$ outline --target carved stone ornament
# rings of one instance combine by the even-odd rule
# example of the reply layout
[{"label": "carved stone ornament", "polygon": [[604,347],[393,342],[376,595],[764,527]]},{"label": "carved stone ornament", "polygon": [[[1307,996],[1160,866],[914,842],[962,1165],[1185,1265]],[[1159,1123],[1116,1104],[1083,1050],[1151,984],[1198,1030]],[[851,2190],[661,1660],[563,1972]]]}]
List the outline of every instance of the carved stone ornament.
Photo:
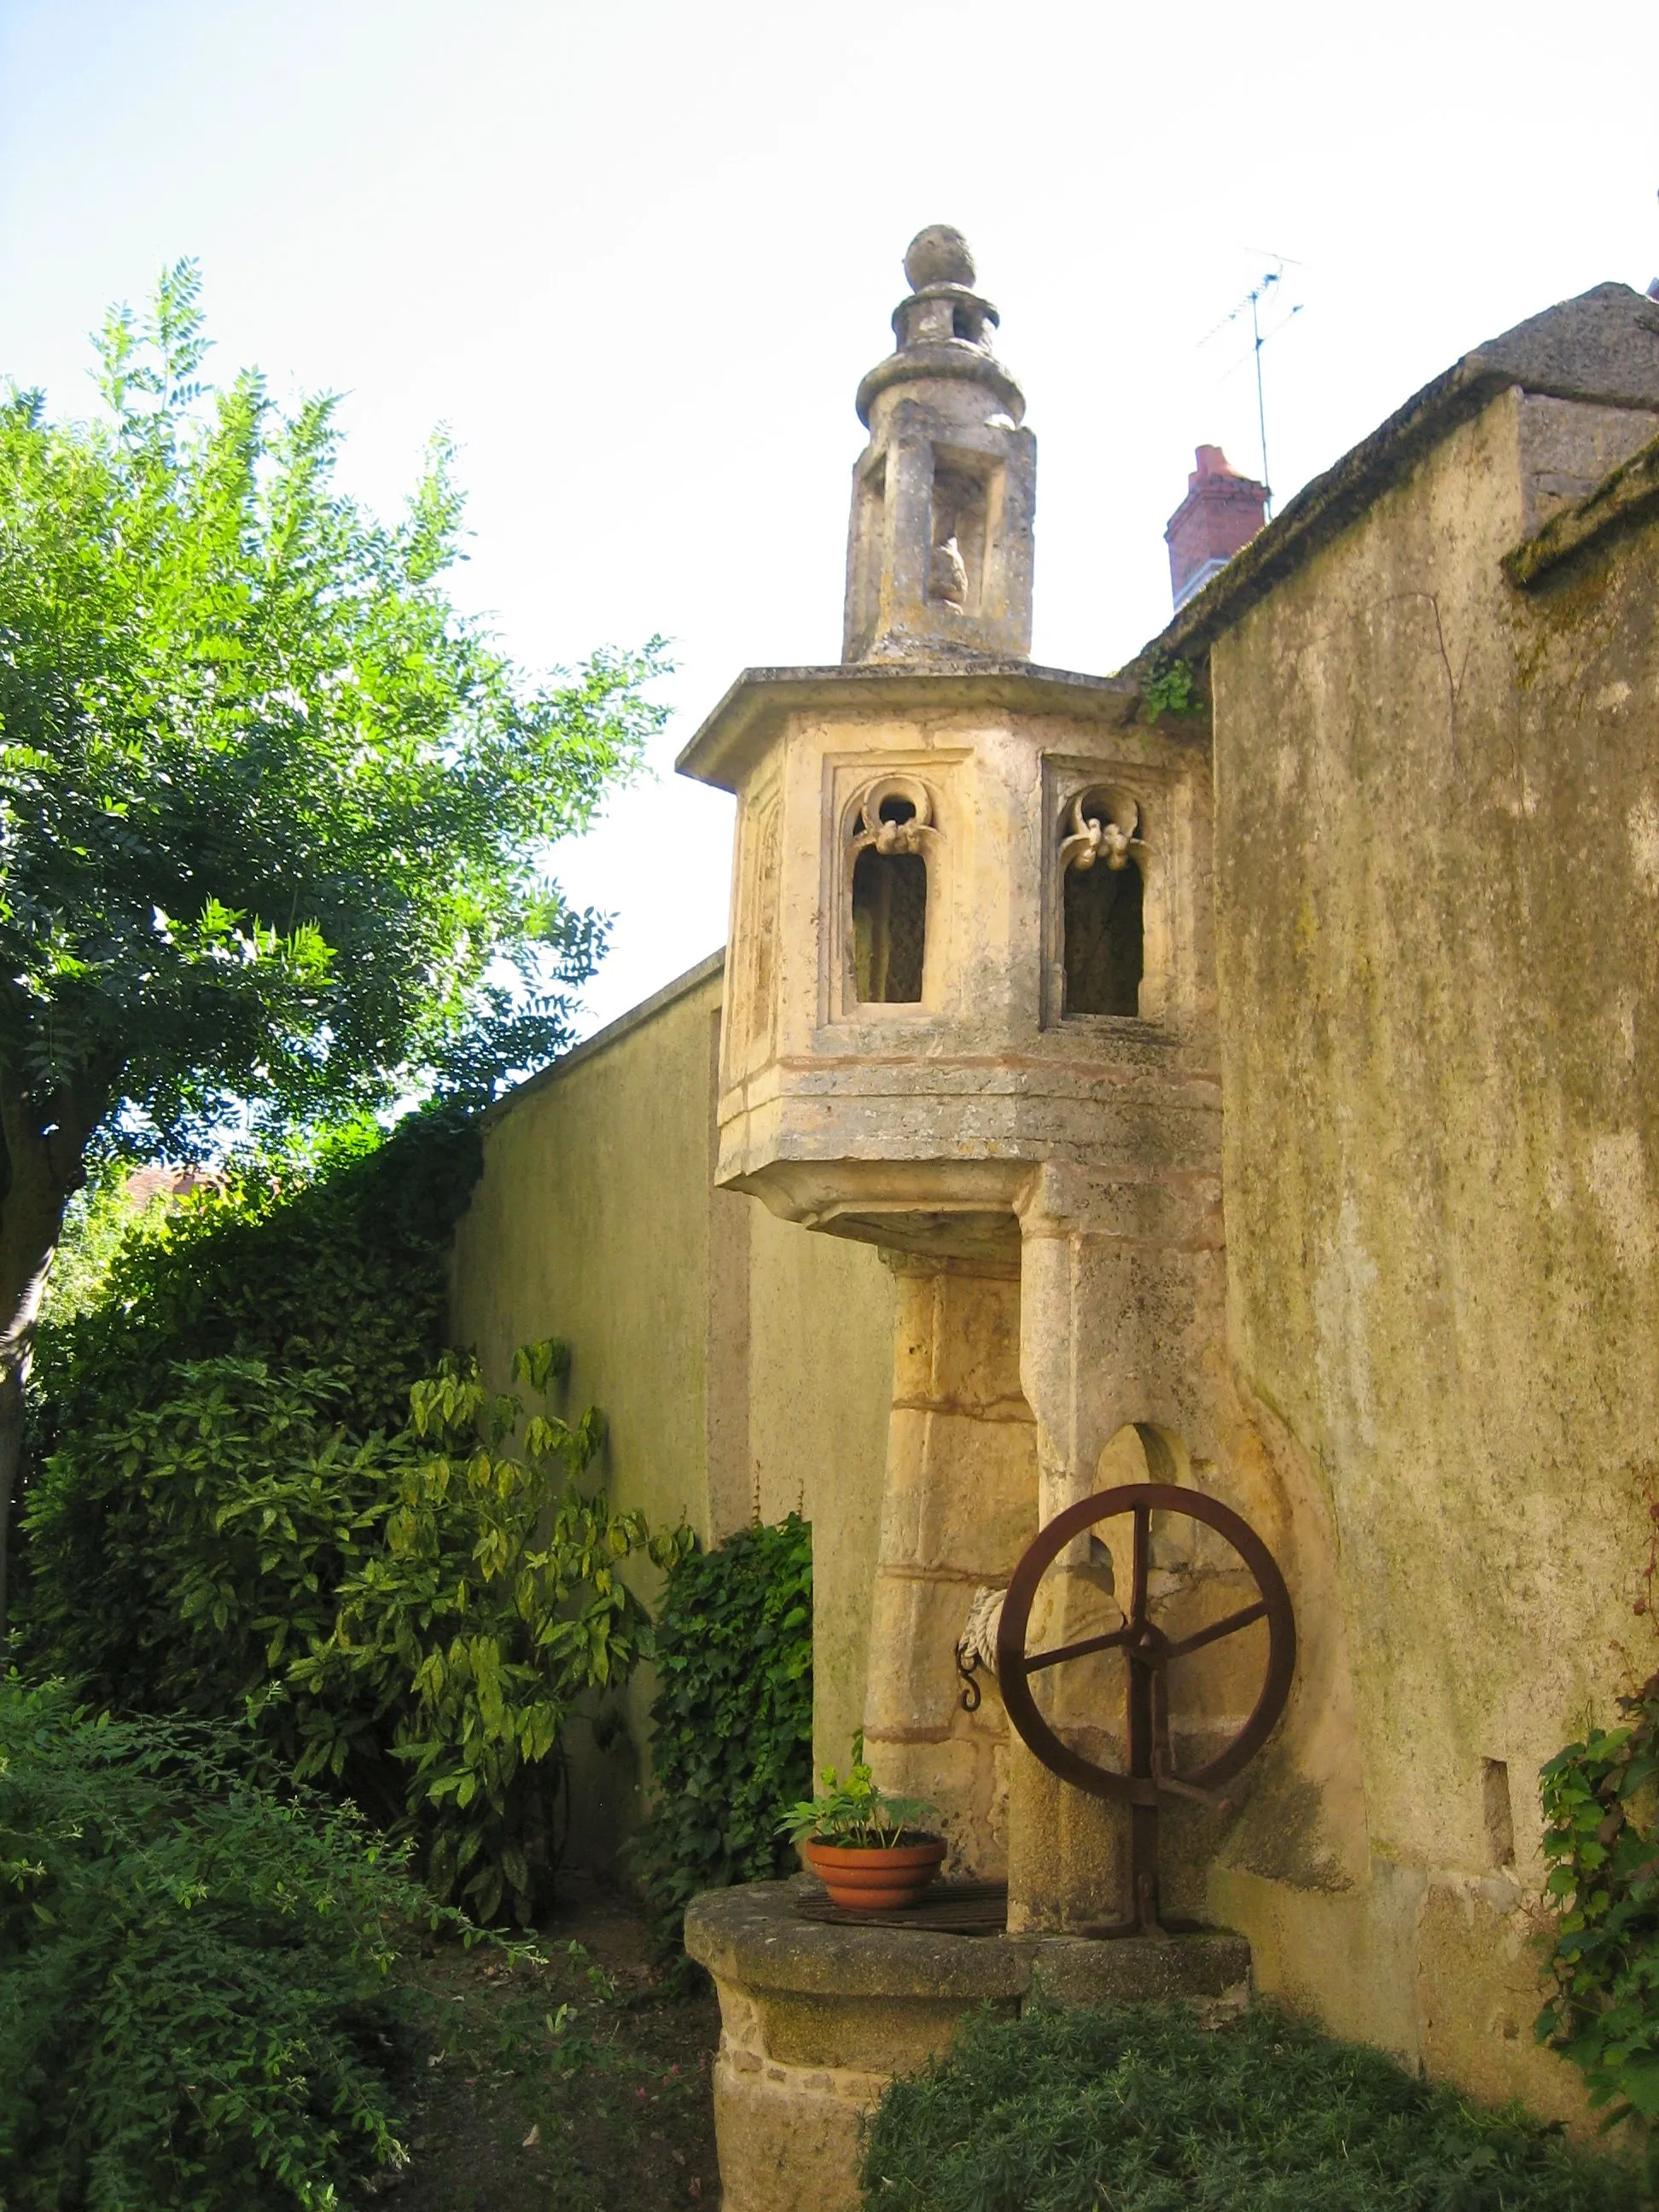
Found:
[{"label": "carved stone ornament", "polygon": [[[874,779],[860,795],[854,817],[855,828],[850,848],[854,856],[869,847],[882,854],[921,854],[927,840],[939,835],[932,820],[932,799],[925,786],[917,778],[900,774],[890,774]],[[905,806],[911,810],[901,818],[895,818]]]},{"label": "carved stone ornament", "polygon": [[[1073,868],[1085,872],[1103,858],[1109,871],[1120,872],[1128,865],[1131,849],[1145,849],[1145,842],[1136,834],[1139,826],[1139,810],[1133,801],[1094,793],[1079,793],[1071,807],[1072,833],[1063,839],[1059,850],[1061,872]],[[1102,810],[1097,816],[1085,811],[1091,805]],[[1127,818],[1127,827],[1118,818],[1120,815]]]}]

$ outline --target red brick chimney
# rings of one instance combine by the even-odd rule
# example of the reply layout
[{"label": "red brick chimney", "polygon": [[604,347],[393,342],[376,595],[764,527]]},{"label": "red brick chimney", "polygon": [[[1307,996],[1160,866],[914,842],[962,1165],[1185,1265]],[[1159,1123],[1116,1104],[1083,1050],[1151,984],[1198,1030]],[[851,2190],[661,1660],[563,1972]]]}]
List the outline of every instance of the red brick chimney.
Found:
[{"label": "red brick chimney", "polygon": [[1165,527],[1175,608],[1179,609],[1260,531],[1264,523],[1268,488],[1233,471],[1220,447],[1203,444],[1196,448],[1196,469],[1188,477],[1188,493]]}]

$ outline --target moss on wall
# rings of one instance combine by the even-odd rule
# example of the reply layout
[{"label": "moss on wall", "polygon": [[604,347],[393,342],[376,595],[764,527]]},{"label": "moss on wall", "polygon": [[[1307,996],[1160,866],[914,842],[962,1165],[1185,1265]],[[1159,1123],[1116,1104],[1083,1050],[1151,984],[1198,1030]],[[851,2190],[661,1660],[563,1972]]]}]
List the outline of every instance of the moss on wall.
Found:
[{"label": "moss on wall", "polygon": [[[1576,2088],[1559,2063],[1534,2051],[1515,1997],[1524,1893],[1540,1880],[1537,1770],[1629,1670],[1654,1666],[1651,1631],[1632,1616],[1637,1563],[1646,1556],[1644,1475],[1659,1453],[1659,636],[1654,612],[1659,531],[1626,538],[1599,574],[1527,595],[1507,582],[1499,562],[1531,526],[1549,437],[1583,431],[1514,391],[1492,402],[1245,617],[1215,650],[1218,896],[1231,1314],[1234,1347],[1249,1388],[1277,1410],[1322,1475],[1337,1528],[1379,1918],[1346,1962],[1317,1957],[1319,1920],[1275,1910],[1267,1951],[1294,1989],[1337,1982],[1356,2031],[1402,2048],[1401,2011],[1414,2016],[1417,2051],[1472,2087],[1575,2110]],[[1393,1929],[1404,1876],[1424,1881],[1406,1990]],[[1512,1814],[1513,1864],[1490,1814],[1494,1767],[1502,1766]]]}]

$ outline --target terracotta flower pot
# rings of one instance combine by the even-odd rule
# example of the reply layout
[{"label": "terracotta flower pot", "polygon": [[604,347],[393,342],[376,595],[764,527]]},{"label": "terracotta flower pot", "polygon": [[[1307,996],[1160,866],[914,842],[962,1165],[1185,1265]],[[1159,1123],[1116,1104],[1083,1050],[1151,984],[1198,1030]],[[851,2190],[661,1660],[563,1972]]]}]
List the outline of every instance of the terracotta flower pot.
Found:
[{"label": "terracotta flower pot", "polygon": [[943,1838],[924,1836],[913,1843],[891,1846],[848,1847],[807,1838],[801,1848],[811,1869],[823,1883],[831,1902],[845,1908],[861,1911],[899,1910],[918,1902],[935,1877],[946,1850]]}]

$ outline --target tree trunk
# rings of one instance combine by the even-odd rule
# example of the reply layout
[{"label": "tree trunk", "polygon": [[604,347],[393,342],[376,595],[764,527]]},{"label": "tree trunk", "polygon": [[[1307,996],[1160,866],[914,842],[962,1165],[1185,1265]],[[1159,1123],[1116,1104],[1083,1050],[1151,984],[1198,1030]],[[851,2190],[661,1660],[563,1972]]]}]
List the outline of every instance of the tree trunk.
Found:
[{"label": "tree trunk", "polygon": [[0,1062],[0,1133],[4,1140],[6,1178],[0,1202],[0,1660],[8,1639],[9,1541],[11,1506],[22,1459],[27,1383],[35,1326],[47,1272],[70,1197],[85,1182],[85,1145],[108,1103],[108,1085],[82,1083],[64,1085],[46,1096],[31,1092]]}]

